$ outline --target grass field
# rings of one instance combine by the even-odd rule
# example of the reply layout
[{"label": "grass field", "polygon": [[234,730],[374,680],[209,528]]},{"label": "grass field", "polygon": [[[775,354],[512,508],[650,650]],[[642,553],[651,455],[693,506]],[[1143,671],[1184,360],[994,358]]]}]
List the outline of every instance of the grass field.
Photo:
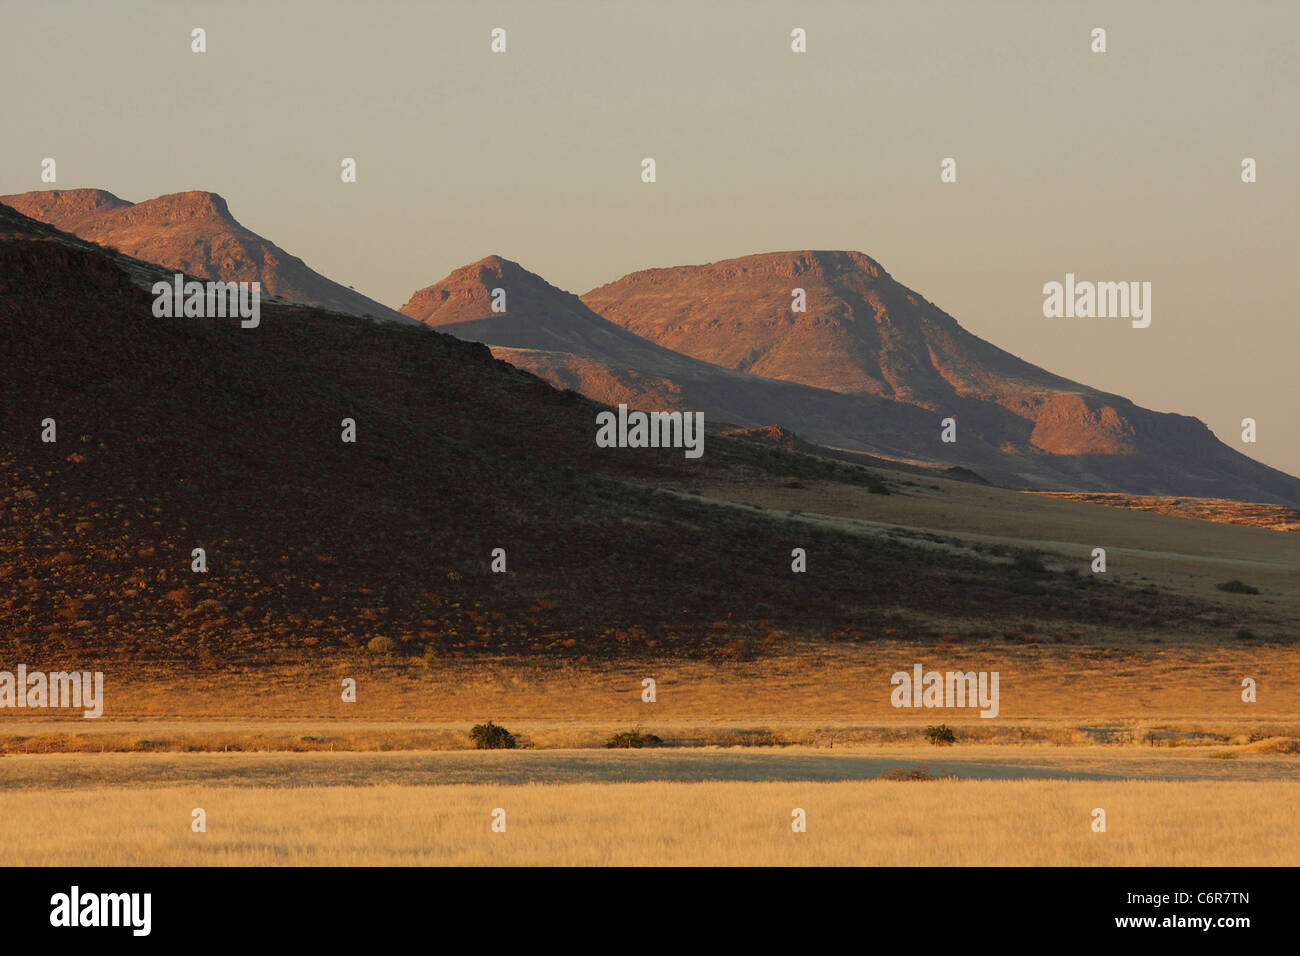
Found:
[{"label": "grass field", "polygon": [[[955,632],[924,640],[896,636],[858,642],[813,643],[780,636],[756,659],[712,662],[681,659],[667,652],[660,658],[575,661],[519,656],[441,662],[430,667],[419,660],[356,656],[312,663],[193,670],[156,664],[72,659],[61,666],[105,671],[104,721],[155,718],[429,721],[527,720],[624,722],[669,720],[914,722],[936,716],[951,722],[973,714],[930,715],[897,710],[890,705],[890,674],[921,662],[926,668],[1000,672],[1000,710],[994,724],[1016,720],[1300,720],[1300,644],[1231,640],[1222,643],[1180,634],[1156,641],[1117,635],[1087,635],[1029,621],[1014,621],[992,635]],[[36,712],[7,708],[0,713],[0,736],[12,723],[31,724]],[[82,733],[97,722],[59,719],[58,733]],[[1241,680],[1247,676],[1258,682],[1258,702],[1241,701]],[[641,680],[649,676],[657,681],[656,703],[641,702]],[[356,703],[344,703],[340,689],[345,678],[357,680]],[[56,660],[27,658],[29,668],[59,669]]]},{"label": "grass field", "polygon": [[[16,755],[0,760],[0,865],[497,865],[539,864],[694,865],[1297,865],[1300,854],[1300,760],[1284,750],[1255,744],[1230,749],[1111,746],[1038,747],[986,745],[965,747],[721,748],[609,751],[378,752]],[[807,833],[791,831],[793,809],[806,811]],[[1106,833],[1092,831],[1094,808],[1107,812]],[[192,832],[193,809],[205,811],[207,832]],[[506,832],[492,832],[492,813],[505,810]]]},{"label": "grass field", "polygon": [[[372,786],[295,788],[170,786],[161,788],[15,792],[0,794],[0,864],[7,865],[586,865],[1294,865],[1300,861],[1300,783],[990,781],[874,782],[595,783],[498,786]],[[806,811],[807,833],[791,832],[792,810]],[[206,811],[207,832],[191,832],[193,808]],[[1107,832],[1092,831],[1094,808],[1107,811]],[[504,809],[506,832],[491,832],[492,814]]]}]

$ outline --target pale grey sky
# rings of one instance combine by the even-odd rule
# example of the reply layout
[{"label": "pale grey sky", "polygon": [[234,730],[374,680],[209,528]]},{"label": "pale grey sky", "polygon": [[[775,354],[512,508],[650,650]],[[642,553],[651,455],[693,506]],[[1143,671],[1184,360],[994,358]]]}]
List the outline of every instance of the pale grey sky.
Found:
[{"label": "pale grey sky", "polygon": [[[1268,463],[1300,474],[1300,339],[1294,330],[1300,155],[1296,2],[969,2],[965,0],[842,2],[282,2],[1,2],[0,75],[6,93],[0,142],[0,193],[40,189],[40,159],[57,158],[59,188],[101,187],[134,201],[189,188],[221,192],[237,218],[326,275],[394,306],[462,264],[499,252],[576,294],[640,268],[705,262],[756,252],[811,248],[861,250],[980,336],[1056,373],[1122,394],[1150,408],[1199,416],[1225,441]],[[1070,271],[1082,279],[1152,281],[1152,327],[1137,331],[1121,320],[1043,318],[1041,286]],[[1240,420],[1259,420],[1259,444],[1240,445]],[[507,29],[508,53],[489,53],[490,29]],[[939,183],[939,161],[957,159],[958,183]],[[640,182],[641,157],[657,159],[658,183]],[[339,161],[357,158],[358,183],[341,183]],[[207,29],[208,53],[190,53],[190,30]],[[807,29],[808,53],[790,52],[791,28]],[[1090,52],[1091,28],[1107,29],[1108,53]],[[1240,161],[1258,160],[1259,183],[1240,182]]]}]

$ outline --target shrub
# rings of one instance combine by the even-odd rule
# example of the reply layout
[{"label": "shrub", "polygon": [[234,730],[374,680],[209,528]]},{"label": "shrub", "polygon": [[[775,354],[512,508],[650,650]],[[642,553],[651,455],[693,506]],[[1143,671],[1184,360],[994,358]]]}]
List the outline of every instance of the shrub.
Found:
[{"label": "shrub", "polygon": [[368,650],[374,653],[391,655],[397,653],[398,649],[398,643],[391,638],[382,636],[376,636],[371,639],[367,645]]},{"label": "shrub", "polygon": [[476,749],[516,749],[516,737],[504,728],[489,721],[488,723],[474,726],[471,730],[470,735],[475,744]]},{"label": "shrub", "polygon": [[431,643],[426,645],[423,651],[422,659],[426,665],[432,666],[436,664],[438,660],[437,650],[434,644]]},{"label": "shrub", "polygon": [[662,745],[662,739],[652,734],[643,734],[638,731],[637,730],[616,733],[606,742],[605,747],[609,749],[639,749],[645,747],[657,747]]},{"label": "shrub", "polygon": [[955,743],[956,739],[953,730],[945,724],[943,725],[934,725],[926,727],[924,731],[924,736],[929,740],[932,745],[950,745]]},{"label": "shrub", "polygon": [[1258,594],[1259,590],[1252,586],[1245,584],[1239,580],[1234,579],[1217,585],[1219,590],[1231,593],[1246,594]]},{"label": "shrub", "polygon": [[1247,641],[1252,641],[1257,639],[1256,635],[1245,627],[1237,630],[1235,636],[1238,640]]}]

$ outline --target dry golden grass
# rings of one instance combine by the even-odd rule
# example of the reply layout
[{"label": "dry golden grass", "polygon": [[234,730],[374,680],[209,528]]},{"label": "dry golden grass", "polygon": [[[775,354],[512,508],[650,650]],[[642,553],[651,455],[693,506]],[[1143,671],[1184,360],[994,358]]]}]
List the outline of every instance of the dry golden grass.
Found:
[{"label": "dry golden grass", "polygon": [[[1000,674],[1001,713],[990,724],[1019,720],[1279,721],[1300,719],[1300,644],[1200,640],[1180,634],[1161,642],[1063,630],[1062,626],[1019,620],[990,637],[956,631],[936,641],[907,641],[902,636],[828,644],[789,641],[780,652],[751,661],[714,662],[671,659],[571,662],[513,657],[427,666],[417,661],[377,662],[368,659],[176,673],[146,664],[76,661],[77,668],[105,670],[105,720],[146,718],[309,719],[439,721],[581,720],[622,725],[638,721],[681,720],[770,721],[907,723],[961,720],[971,714],[895,710],[890,703],[890,674],[920,661],[927,669],[997,670]],[[33,711],[0,710],[0,735],[12,722],[33,723]],[[1259,702],[1245,705],[1240,698],[1241,680],[1248,675],[1259,683]],[[658,701],[652,705],[641,702],[641,680],[649,675],[658,681]],[[84,733],[95,721],[54,719],[61,733]],[[357,702],[343,703],[340,690],[343,677],[357,679]],[[52,661],[28,661],[29,668],[56,669]]]},{"label": "dry golden grass", "polygon": [[[510,719],[506,723],[521,750],[603,749],[613,735],[633,729],[659,737],[664,748],[739,747],[789,747],[836,748],[909,746],[925,740],[924,727],[940,721],[952,727],[964,753],[970,746],[1160,748],[1248,747],[1243,753],[1293,753],[1300,745],[1300,720],[1217,719],[1168,722],[1145,720],[1074,721],[1070,720],[985,721],[936,716],[875,723],[850,720],[776,719],[754,721],[675,719],[611,721]],[[93,754],[389,752],[459,751],[473,749],[470,721],[219,720],[161,719],[78,721],[37,720],[0,722],[0,754]]]},{"label": "dry golden grass", "polygon": [[1265,739],[1250,742],[1242,748],[1243,752],[1252,753],[1275,754],[1300,754],[1300,740],[1289,737],[1270,737]]},{"label": "dry golden grass", "polygon": [[[0,794],[0,865],[1086,865],[1294,865],[1300,862],[1300,783],[990,781],[874,782],[851,783],[668,783],[495,786],[393,786],[293,789],[172,787],[139,791],[114,789]],[[194,806],[207,812],[207,833],[194,834],[189,827]],[[808,832],[791,832],[791,810],[797,806],[807,812]],[[1091,832],[1092,810],[1100,806],[1108,814],[1108,832]],[[506,811],[507,832],[491,833],[490,814],[498,806]]]}]

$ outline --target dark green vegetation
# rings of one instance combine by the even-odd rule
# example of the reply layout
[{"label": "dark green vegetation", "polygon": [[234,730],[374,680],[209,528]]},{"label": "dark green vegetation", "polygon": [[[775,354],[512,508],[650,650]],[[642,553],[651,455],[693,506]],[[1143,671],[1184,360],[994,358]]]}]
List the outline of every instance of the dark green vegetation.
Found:
[{"label": "dark green vegetation", "polygon": [[470,732],[471,738],[474,742],[476,749],[515,749],[517,745],[516,737],[504,728],[490,721],[486,724],[475,725]]},{"label": "dark green vegetation", "polygon": [[927,726],[923,732],[928,741],[933,745],[953,745],[956,741],[955,732],[945,724]]}]

